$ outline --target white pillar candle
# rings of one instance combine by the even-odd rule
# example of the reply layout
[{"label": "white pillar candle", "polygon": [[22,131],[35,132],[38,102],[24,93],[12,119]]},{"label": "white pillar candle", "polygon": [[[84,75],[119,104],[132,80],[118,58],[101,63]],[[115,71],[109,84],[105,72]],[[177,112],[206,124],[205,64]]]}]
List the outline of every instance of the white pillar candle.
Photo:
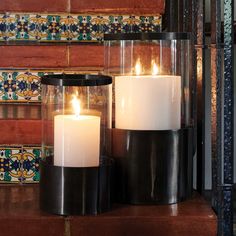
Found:
[{"label": "white pillar candle", "polygon": [[54,118],[54,165],[58,166],[73,167],[92,167],[99,166],[100,128],[100,117],[96,116],[78,115],[80,116],[72,115],[56,115]]},{"label": "white pillar candle", "polygon": [[115,127],[119,129],[138,130],[167,130],[180,129],[181,123],[181,76],[173,76],[153,75],[143,76],[137,75],[139,76],[119,76],[115,77]]}]

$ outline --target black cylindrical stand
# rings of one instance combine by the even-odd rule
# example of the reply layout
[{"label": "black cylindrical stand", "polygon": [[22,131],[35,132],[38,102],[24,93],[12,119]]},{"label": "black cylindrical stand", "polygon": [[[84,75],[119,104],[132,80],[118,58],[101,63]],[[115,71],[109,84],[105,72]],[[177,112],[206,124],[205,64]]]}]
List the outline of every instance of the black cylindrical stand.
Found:
[{"label": "black cylindrical stand", "polygon": [[112,159],[107,158],[104,159],[99,167],[64,167],[54,166],[45,161],[41,161],[40,197],[40,207],[41,209],[50,213],[61,215],[92,215],[109,210],[111,207],[110,188]]},{"label": "black cylindrical stand", "polygon": [[191,197],[192,191],[192,177],[193,139],[192,128],[185,128],[178,130],[144,131],[113,129],[113,150],[112,150],[115,161],[115,198],[119,202],[134,204],[169,204],[176,203]]}]

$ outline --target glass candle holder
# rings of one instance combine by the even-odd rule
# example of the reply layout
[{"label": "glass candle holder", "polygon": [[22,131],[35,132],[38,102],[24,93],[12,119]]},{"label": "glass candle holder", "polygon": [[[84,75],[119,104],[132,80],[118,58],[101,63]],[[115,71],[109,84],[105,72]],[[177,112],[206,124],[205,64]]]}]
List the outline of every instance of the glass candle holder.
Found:
[{"label": "glass candle holder", "polygon": [[175,203],[191,196],[192,186],[193,133],[194,123],[194,106],[195,94],[193,94],[195,83],[192,79],[191,70],[191,45],[190,34],[186,33],[134,33],[130,34],[105,34],[105,73],[112,76],[114,81],[113,96],[114,100],[113,107],[113,156],[116,162],[116,185],[119,201],[135,204],[152,203]]},{"label": "glass candle holder", "polygon": [[108,149],[110,141],[108,130],[111,128],[111,86],[112,80],[110,76],[94,75],[80,75],[62,74],[60,75],[47,75],[42,78],[42,146],[43,160],[41,164],[41,179],[40,183],[41,191],[41,203],[42,208],[53,213],[65,215],[76,214],[97,214],[99,206],[98,201],[100,179],[104,166],[109,166]]}]

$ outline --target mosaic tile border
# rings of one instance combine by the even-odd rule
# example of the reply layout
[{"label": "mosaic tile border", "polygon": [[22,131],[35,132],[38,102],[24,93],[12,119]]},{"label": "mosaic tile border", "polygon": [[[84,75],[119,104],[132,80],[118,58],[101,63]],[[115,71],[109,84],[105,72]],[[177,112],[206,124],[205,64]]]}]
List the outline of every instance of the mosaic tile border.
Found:
[{"label": "mosaic tile border", "polygon": [[41,93],[41,87],[40,76],[42,76],[46,73],[41,72],[37,72],[19,71],[0,71],[0,102],[40,102],[41,100],[40,91]]},{"label": "mosaic tile border", "polygon": [[21,181],[24,183],[28,183],[32,182],[34,183],[39,182],[40,178],[39,168],[39,164],[42,157],[42,152],[41,147],[35,147],[27,146],[23,146],[22,157],[22,176]]},{"label": "mosaic tile border", "polygon": [[39,169],[39,162],[41,158],[41,147],[37,146],[0,146],[0,183],[36,183],[40,180]]},{"label": "mosaic tile border", "polygon": [[119,33],[142,32],[160,32],[162,20],[161,15],[151,16],[110,15],[85,15],[49,14],[21,14],[23,13],[15,14],[8,13],[4,14],[0,14],[0,41],[31,41],[48,42],[57,41],[61,42],[98,41],[103,40],[103,33]]},{"label": "mosaic tile border", "polygon": [[32,70],[0,70],[0,104],[3,103],[41,103],[41,77],[48,74],[68,73],[75,74],[88,73],[92,74],[96,74],[100,71],[80,71],[62,70],[58,70],[53,70],[38,71]]}]

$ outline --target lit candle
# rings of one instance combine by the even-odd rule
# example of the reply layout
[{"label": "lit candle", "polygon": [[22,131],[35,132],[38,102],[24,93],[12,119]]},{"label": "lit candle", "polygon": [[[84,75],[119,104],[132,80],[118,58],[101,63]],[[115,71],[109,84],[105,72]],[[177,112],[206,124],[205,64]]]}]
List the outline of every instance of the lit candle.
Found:
[{"label": "lit candle", "polygon": [[54,118],[54,165],[58,166],[73,167],[88,167],[99,166],[100,128],[100,117],[96,116],[86,115],[79,115],[79,102],[74,97],[73,104],[75,111],[75,115],[56,115]]},{"label": "lit candle", "polygon": [[[157,67],[154,63],[153,68],[153,75],[119,76],[115,77],[115,127],[119,129],[138,130],[167,130],[180,129],[181,123],[181,76],[161,75],[155,75],[159,72]],[[140,72],[136,64],[135,68]]]}]

